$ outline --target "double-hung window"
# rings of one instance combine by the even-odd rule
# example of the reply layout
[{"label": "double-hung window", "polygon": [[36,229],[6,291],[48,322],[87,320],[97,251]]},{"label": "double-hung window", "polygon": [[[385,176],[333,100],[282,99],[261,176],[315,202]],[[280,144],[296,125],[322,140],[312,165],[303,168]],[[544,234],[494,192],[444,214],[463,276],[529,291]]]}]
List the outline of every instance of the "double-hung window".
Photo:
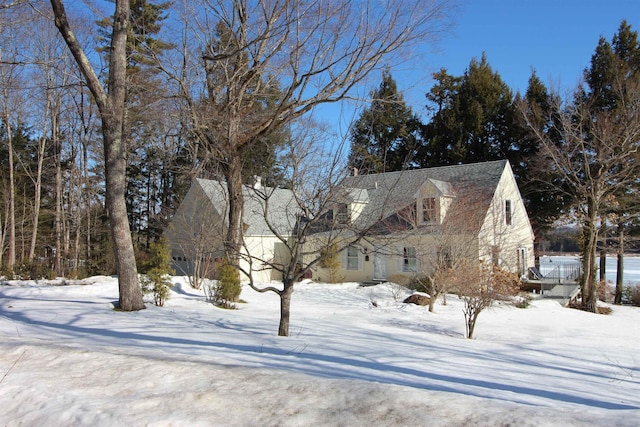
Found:
[{"label": "double-hung window", "polygon": [[437,214],[436,207],[436,198],[432,197],[422,199],[422,214],[423,222],[428,223],[434,223],[437,221],[436,214]]},{"label": "double-hung window", "polygon": [[359,268],[359,251],[357,247],[355,246],[349,246],[347,249],[347,270],[358,270]]},{"label": "double-hung window", "polygon": [[402,272],[417,272],[417,262],[416,249],[413,247],[403,247],[403,261]]}]

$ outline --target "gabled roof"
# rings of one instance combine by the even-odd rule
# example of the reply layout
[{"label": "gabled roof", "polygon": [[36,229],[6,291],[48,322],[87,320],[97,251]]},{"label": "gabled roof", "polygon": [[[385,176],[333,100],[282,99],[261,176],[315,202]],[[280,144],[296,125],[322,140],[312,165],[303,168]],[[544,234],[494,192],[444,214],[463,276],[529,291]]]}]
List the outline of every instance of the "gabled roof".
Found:
[{"label": "gabled roof", "polygon": [[356,221],[356,227],[365,227],[390,216],[404,208],[414,203],[422,186],[429,180],[444,195],[456,195],[456,200],[449,209],[455,209],[462,199],[473,197],[477,200],[482,200],[482,206],[477,207],[481,209],[487,209],[507,164],[506,160],[488,162],[392,172],[378,174],[360,175],[345,178],[341,185],[350,189],[366,189],[369,197],[369,202]]},{"label": "gabled roof", "polygon": [[[289,235],[295,226],[297,217],[300,211],[294,197],[293,192],[289,190],[266,187],[255,189],[249,186],[243,186],[244,206],[243,221],[246,225],[245,236],[269,236],[274,234],[269,225],[274,228],[281,235]],[[202,189],[220,216],[224,218],[225,224],[228,219],[228,194],[225,182],[197,178],[197,183]],[[268,195],[268,205],[265,201],[264,195]]]}]

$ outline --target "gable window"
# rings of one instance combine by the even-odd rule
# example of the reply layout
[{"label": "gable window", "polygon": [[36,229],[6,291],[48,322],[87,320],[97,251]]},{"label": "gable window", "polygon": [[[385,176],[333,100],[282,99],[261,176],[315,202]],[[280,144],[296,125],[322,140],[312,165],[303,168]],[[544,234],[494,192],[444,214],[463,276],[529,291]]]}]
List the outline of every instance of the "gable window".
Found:
[{"label": "gable window", "polygon": [[428,198],[424,198],[422,202],[423,222],[431,223],[437,221],[436,214],[436,199],[432,197]]},{"label": "gable window", "polygon": [[355,246],[349,246],[347,249],[347,262],[346,269],[349,270],[358,270],[359,268],[359,251],[357,247]]},{"label": "gable window", "polygon": [[512,204],[511,200],[505,200],[505,219],[506,225],[511,225],[512,223],[512,213],[513,215],[512,208]]},{"label": "gable window", "polygon": [[403,263],[402,272],[417,272],[417,264],[416,249],[413,247],[403,247]]}]

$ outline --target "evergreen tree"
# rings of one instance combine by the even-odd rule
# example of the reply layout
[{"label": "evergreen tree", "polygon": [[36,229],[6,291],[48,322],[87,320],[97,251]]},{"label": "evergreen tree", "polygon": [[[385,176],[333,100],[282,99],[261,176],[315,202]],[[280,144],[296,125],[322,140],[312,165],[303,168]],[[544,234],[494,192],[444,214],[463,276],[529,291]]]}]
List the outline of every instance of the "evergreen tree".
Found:
[{"label": "evergreen tree", "polygon": [[141,278],[142,289],[144,293],[152,293],[154,297],[154,302],[156,306],[164,306],[165,301],[169,298],[169,289],[173,286],[168,276],[174,273],[171,264],[170,250],[167,241],[161,237],[158,241],[151,243],[149,253],[149,261],[140,267],[140,271],[147,274]]},{"label": "evergreen tree", "polygon": [[[518,145],[518,159],[513,159],[512,166],[515,174],[519,179],[519,186],[526,208],[537,238],[542,237],[554,221],[568,209],[573,201],[568,197],[568,193],[563,189],[564,183],[550,173],[548,164],[538,164],[540,149],[540,142],[538,137],[522,123],[523,132]],[[516,104],[521,105],[532,124],[536,125],[539,132],[545,134],[559,146],[563,142],[554,122],[557,118],[556,106],[560,103],[553,98],[544,84],[539,78],[534,71],[529,79],[527,91],[522,99],[518,93],[516,97]]]},{"label": "evergreen tree", "polygon": [[420,165],[424,167],[467,163],[503,159],[515,160],[519,156],[518,147],[521,128],[518,123],[518,115],[512,91],[502,80],[498,73],[493,71],[484,53],[480,60],[473,58],[463,76],[457,78],[449,75],[444,69],[433,75],[437,82],[427,95],[427,99],[433,104],[426,108],[434,112],[430,122],[425,126],[423,137],[426,143],[420,154]]},{"label": "evergreen tree", "polygon": [[351,128],[351,150],[349,158],[349,165],[365,173],[377,173],[407,169],[416,166],[414,155],[419,144],[419,132],[421,124],[419,119],[406,104],[402,96],[398,91],[396,83],[388,69],[383,72],[382,81],[378,89],[371,93],[372,100],[371,106],[363,111]]},{"label": "evergreen tree", "polygon": [[432,75],[436,82],[426,97],[429,102],[426,109],[432,112],[431,120],[423,128],[422,138],[424,143],[419,152],[419,160],[422,167],[444,166],[458,163],[462,157],[460,144],[455,142],[457,139],[455,130],[459,127],[456,101],[462,77],[453,77],[443,68]]}]

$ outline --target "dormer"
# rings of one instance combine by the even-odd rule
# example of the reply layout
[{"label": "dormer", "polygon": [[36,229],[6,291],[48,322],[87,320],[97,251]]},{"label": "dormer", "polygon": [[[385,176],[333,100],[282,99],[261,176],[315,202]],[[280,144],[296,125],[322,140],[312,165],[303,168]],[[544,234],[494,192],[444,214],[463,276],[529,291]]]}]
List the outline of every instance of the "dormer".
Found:
[{"label": "dormer", "polygon": [[369,201],[369,195],[367,189],[357,189],[349,189],[347,193],[347,209],[351,221],[355,221],[360,215],[368,203]]},{"label": "dormer", "polygon": [[420,189],[418,193],[416,202],[417,206],[417,217],[419,224],[426,225],[437,225],[442,223],[446,215],[448,209],[455,197],[452,185],[450,183],[433,179],[427,179]]},{"label": "dormer", "polygon": [[361,189],[349,188],[341,190],[338,196],[334,198],[335,202],[331,203],[329,208],[323,216],[325,220],[328,220],[333,223],[342,224],[348,224],[358,219],[369,201],[368,193],[366,189]]}]

